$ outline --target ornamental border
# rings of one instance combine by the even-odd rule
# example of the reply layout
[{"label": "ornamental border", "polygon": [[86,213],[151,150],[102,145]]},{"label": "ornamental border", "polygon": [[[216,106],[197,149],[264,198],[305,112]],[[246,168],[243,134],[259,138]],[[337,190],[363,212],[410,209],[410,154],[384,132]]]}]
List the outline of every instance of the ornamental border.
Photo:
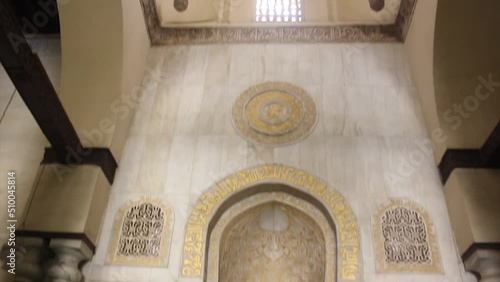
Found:
[{"label": "ornamental border", "polygon": [[339,264],[340,277],[345,280],[355,280],[360,281],[361,275],[360,233],[356,217],[344,197],[336,191],[329,188],[325,181],[304,171],[278,164],[268,164],[240,171],[221,180],[199,198],[188,220],[185,237],[181,272],[183,276],[192,276],[201,277],[205,271],[204,266],[208,228],[220,207],[231,197],[259,184],[283,184],[308,195],[319,201],[330,217],[334,221],[338,240]]},{"label": "ornamental border", "polygon": [[286,26],[264,27],[232,27],[228,26],[220,27],[161,27],[159,18],[154,0],[140,0],[150,40],[153,46],[187,44],[210,44],[233,43],[278,43],[345,42],[386,42],[395,41],[404,42],[409,29],[415,8],[418,0],[402,0],[400,8],[394,24],[388,25],[335,25],[313,26]]}]

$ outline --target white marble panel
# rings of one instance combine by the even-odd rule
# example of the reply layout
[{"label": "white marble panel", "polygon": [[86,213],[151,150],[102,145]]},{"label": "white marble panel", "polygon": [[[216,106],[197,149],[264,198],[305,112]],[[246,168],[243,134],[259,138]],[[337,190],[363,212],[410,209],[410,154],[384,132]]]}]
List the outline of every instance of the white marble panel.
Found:
[{"label": "white marble panel", "polygon": [[138,189],[148,194],[157,194],[164,191],[166,178],[162,177],[168,172],[170,149],[172,146],[172,141],[170,137],[166,136],[162,136],[158,137],[153,135],[146,136],[144,147],[145,149],[143,152],[139,170],[135,187],[132,189]]},{"label": "white marble panel", "polygon": [[323,122],[317,126],[322,125],[323,129],[323,134],[326,136],[333,136],[331,135],[340,136],[344,134],[346,119],[346,99],[345,94],[344,87],[338,84],[322,84],[322,103],[317,105],[320,113],[319,118]]},{"label": "white marble panel", "polygon": [[410,136],[427,136],[427,131],[426,131],[422,113],[420,107],[420,103],[417,98],[416,91],[415,87],[400,86],[396,90],[397,92],[398,104],[401,114],[401,121],[403,124],[403,128],[405,135]]},{"label": "white marble panel", "polygon": [[275,163],[284,164],[292,167],[299,168],[300,168],[300,153],[299,149],[300,145],[300,141],[299,143],[295,143],[290,145],[284,146],[282,146],[274,148],[274,159]]},{"label": "white marble panel", "polygon": [[[173,229],[172,240],[170,243],[170,251],[168,265],[169,275],[163,278],[172,277],[176,280],[162,280],[165,281],[177,281],[176,279],[180,277],[180,272],[182,261],[182,257],[184,242],[185,226],[193,207],[188,204],[190,199],[188,195],[169,195],[167,199],[174,212],[174,225]],[[158,275],[167,272],[161,271],[162,268],[155,268],[151,269],[152,281],[158,281]]]},{"label": "white marble panel", "polygon": [[414,84],[411,75],[411,71],[409,62],[404,44],[391,44],[394,52],[393,56],[395,64],[396,72],[397,79],[400,86],[413,86]]},{"label": "white marble panel", "polygon": [[190,46],[189,49],[184,77],[184,85],[203,85],[205,80],[205,76],[207,67],[207,59],[208,47],[203,45],[197,46]]},{"label": "white marble panel", "polygon": [[374,116],[373,102],[374,98],[368,86],[346,86],[344,90],[346,101],[346,105],[345,109],[346,113],[346,120],[344,130],[344,136],[362,136],[377,135],[377,121]]},{"label": "white marble panel", "polygon": [[314,171],[315,175],[323,179],[327,179],[327,170],[326,147],[325,140],[322,136],[318,136],[312,135],[307,138],[303,141],[299,143],[299,168],[308,171]]},{"label": "white marble panel", "polygon": [[176,123],[177,123],[179,107],[182,95],[183,95],[183,89],[182,84],[170,84],[168,85],[162,84],[158,86],[155,102],[151,109],[151,112],[149,124],[142,126],[147,127],[147,135],[158,135],[167,136],[171,138],[174,136]]},{"label": "white marble panel", "polygon": [[256,144],[251,142],[248,142],[247,155],[247,160],[246,162],[248,167],[252,167],[276,162],[275,161],[274,156],[274,148],[269,146],[265,146],[260,144]]},{"label": "white marble panel", "polygon": [[275,79],[278,67],[276,63],[276,49],[275,45],[271,44],[265,44],[263,45],[256,45],[255,48],[256,54],[254,70],[253,72],[255,80],[255,83],[262,83],[268,81],[274,81]]},{"label": "white marble panel", "polygon": [[254,45],[245,44],[240,45],[236,45],[232,46],[231,68],[230,71],[230,84],[242,85],[246,87],[251,86],[254,82],[253,72],[255,64],[256,52]]},{"label": "white marble panel", "polygon": [[248,150],[248,141],[245,140],[238,135],[226,135],[224,137],[221,156],[220,166],[220,170],[217,174],[211,175],[211,179],[222,179],[236,172],[244,169],[250,166],[247,162]]},{"label": "white marble panel", "polygon": [[127,115],[132,114],[135,110],[134,118],[129,132],[129,136],[136,135],[143,135],[147,134],[149,121],[151,116],[153,107],[155,103],[158,88],[156,87],[149,90],[142,90],[138,100],[140,105],[130,104],[134,107],[130,107],[127,103],[127,106],[123,105],[123,115]]},{"label": "white marble panel", "polygon": [[226,96],[227,90],[224,85],[212,85],[205,85],[199,122],[199,135],[219,135],[226,134],[228,129],[228,125],[230,126],[232,102],[233,101]]},{"label": "white marble panel", "polygon": [[339,44],[319,44],[318,47],[319,60],[320,64],[321,82],[323,85],[327,84],[340,85],[344,85],[344,71],[341,48]]},{"label": "white marble panel", "polygon": [[125,192],[132,191],[137,191],[136,187],[136,181],[140,168],[145,145],[145,136],[129,136],[125,144],[124,148],[124,152],[118,168],[116,174],[112,188],[111,197],[118,195]]},{"label": "white marble panel", "polygon": [[403,136],[403,128],[406,127],[405,120],[402,119],[399,104],[398,89],[393,86],[383,86],[375,85],[370,87],[370,92],[372,93],[373,103],[374,118],[376,121],[376,127],[377,135],[382,136]]},{"label": "white marble panel", "polygon": [[185,136],[177,136],[172,140],[172,144],[168,166],[168,170],[164,177],[166,177],[166,186],[163,191],[169,195],[188,195],[191,185],[191,177],[193,164],[193,160],[197,141],[196,138]]},{"label": "white marble panel", "polygon": [[369,80],[368,73],[365,56],[365,52],[364,50],[367,46],[367,44],[340,44],[341,48],[344,76],[344,84],[349,86],[362,85],[369,85]]},{"label": "white marble panel", "polygon": [[[187,220],[200,195],[222,178],[253,166],[270,163],[279,163],[305,170],[327,181],[329,186],[343,195],[351,206],[359,222],[363,260],[364,281],[397,282],[403,281],[442,282],[466,282],[455,248],[442,192],[442,186],[431,154],[426,153],[426,133],[403,45],[398,43],[379,44],[263,44],[180,46],[164,48],[163,79],[157,90],[148,93],[138,110],[116,178],[96,257],[86,271],[91,273],[90,281],[172,281],[197,282],[203,279],[182,277],[180,273]],[[310,136],[296,143],[284,146],[272,147],[253,144],[244,139],[233,129],[230,118],[233,103],[241,93],[254,84],[273,80],[289,82],[304,88],[316,103],[319,115],[318,125]],[[445,274],[390,274],[376,273],[375,268],[371,217],[379,205],[390,198],[411,199],[423,204],[435,222]],[[147,194],[165,197],[176,213],[168,268],[132,268],[104,265],[113,216],[121,203],[140,194]],[[419,154],[424,154],[419,162]]]},{"label": "white marble panel", "polygon": [[313,84],[321,82],[321,69],[320,64],[319,49],[317,44],[300,44],[297,48],[297,56],[298,78],[298,82],[303,85]]},{"label": "white marble panel", "polygon": [[185,46],[169,46],[165,48],[165,57],[163,61],[163,65],[161,69],[163,79],[162,83],[166,85],[173,84],[177,84],[184,81],[184,76],[186,69],[189,53],[189,47]]},{"label": "white marble panel", "polygon": [[184,135],[189,135],[193,136],[197,135],[199,126],[199,120],[203,96],[204,90],[204,85],[184,85],[182,89],[182,94],[180,100],[175,128],[175,135],[181,136]]},{"label": "white marble panel", "polygon": [[207,64],[205,78],[205,85],[214,86],[222,86],[228,83],[230,73],[232,53],[232,48],[228,45],[212,45],[207,47]]},{"label": "white marble panel", "polygon": [[219,135],[220,136],[200,136],[197,141],[194,157],[191,179],[190,197],[193,199],[198,199],[203,192],[214,185],[219,179],[212,177],[220,172],[220,165],[223,141],[224,141],[224,137]]},{"label": "white marble panel", "polygon": [[298,49],[297,45],[276,45],[275,52],[275,58],[276,69],[275,80],[293,83],[296,83],[298,78]]},{"label": "white marble panel", "polygon": [[379,43],[375,44],[370,44],[364,49],[365,53],[366,65],[368,73],[369,81],[371,85],[376,85],[395,86],[399,84],[398,78],[396,75],[396,70],[394,54],[394,49],[392,44],[384,43]]},{"label": "white marble panel", "polygon": [[323,136],[324,134],[324,119],[322,118],[323,106],[322,108],[323,102],[323,91],[320,83],[317,84],[302,84],[301,86],[310,96],[314,102],[316,106],[317,112],[318,113],[317,122],[315,127],[310,134],[310,135],[315,136]]},{"label": "white marble panel", "polygon": [[118,282],[145,282],[149,281],[150,277],[151,267],[135,267],[119,266],[97,265],[93,265],[91,269],[91,274],[90,279],[95,281]]}]

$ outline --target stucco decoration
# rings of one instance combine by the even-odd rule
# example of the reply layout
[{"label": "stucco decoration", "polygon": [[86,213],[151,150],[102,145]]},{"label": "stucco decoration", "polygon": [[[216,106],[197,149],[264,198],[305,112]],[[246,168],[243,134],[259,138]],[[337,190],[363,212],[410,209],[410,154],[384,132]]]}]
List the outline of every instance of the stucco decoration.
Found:
[{"label": "stucco decoration", "polygon": [[326,253],[324,236],[319,226],[307,215],[292,207],[277,203],[269,203],[247,210],[232,221],[226,228],[221,240],[220,263],[220,282],[242,281],[289,282],[324,281]]},{"label": "stucco decoration", "polygon": [[166,266],[167,263],[174,219],[173,210],[159,199],[144,197],[139,200],[129,202],[121,208],[114,223],[112,244],[109,253],[109,262],[113,264],[141,265],[156,266]]},{"label": "stucco decoration", "polygon": [[280,82],[267,82],[249,88],[242,94],[238,98],[233,106],[232,115],[233,126],[240,134],[254,143],[266,145],[284,145],[298,141],[309,135],[315,127],[317,119],[317,112],[315,103],[312,99],[302,88],[288,83]]},{"label": "stucco decoration", "polygon": [[[257,257],[255,261],[258,269],[260,263],[265,261],[271,268],[263,270],[257,274],[270,272],[270,276],[258,275],[258,277],[272,279],[269,281],[337,281],[337,261],[336,235],[323,214],[315,206],[300,198],[281,192],[271,192],[259,194],[246,198],[226,211],[218,221],[211,235],[209,246],[208,273],[208,282],[223,281],[222,275],[219,280],[219,258],[224,256],[219,254],[221,246],[228,246],[227,239],[222,237],[222,232],[227,233],[231,222],[239,225],[243,224],[241,217],[259,216],[251,220],[260,227],[251,229],[250,235],[256,235],[257,240],[250,240],[255,241],[264,239],[262,246],[267,248],[258,248],[253,252],[249,253],[240,248],[230,249],[228,254],[243,257],[236,253],[240,250],[245,255]],[[325,250],[313,255],[308,249],[318,245],[318,237],[322,245],[324,240]],[[225,269],[231,271],[226,260],[221,262],[221,273]],[[296,261],[297,253],[293,251],[299,250],[304,254],[301,261]],[[294,276],[297,280],[286,276],[294,273],[295,269],[300,270],[298,275]],[[293,243],[298,241],[304,242],[301,248]],[[229,281],[248,281],[243,278]],[[299,234],[308,230],[304,237]],[[307,274],[307,278],[299,277],[303,274]],[[262,224],[263,234],[259,234]],[[296,266],[293,271],[288,266]],[[292,222],[295,228],[290,228]],[[300,226],[305,229],[296,228]],[[307,223],[302,222],[307,219]],[[277,273],[273,272],[278,269]]]},{"label": "stucco decoration", "polygon": [[183,263],[181,272],[183,276],[199,276],[206,275],[205,263],[206,261],[207,237],[212,232],[213,226],[222,212],[227,209],[230,202],[239,197],[246,197],[253,193],[262,193],[260,189],[264,183],[273,184],[271,188],[281,189],[280,192],[300,194],[316,203],[334,227],[337,236],[339,275],[343,281],[361,281],[361,261],[359,231],[357,221],[349,205],[341,195],[327,186],[326,182],[304,171],[278,164],[269,164],[248,169],[238,172],[220,181],[211,189],[202,195],[196,204],[189,218],[186,230],[184,245]]},{"label": "stucco decoration", "polygon": [[374,232],[376,244],[377,264],[377,270],[383,272],[442,272],[441,267],[441,261],[432,223],[428,214],[423,209],[413,202],[401,200],[391,200],[389,203],[380,208],[375,216],[374,223]]}]

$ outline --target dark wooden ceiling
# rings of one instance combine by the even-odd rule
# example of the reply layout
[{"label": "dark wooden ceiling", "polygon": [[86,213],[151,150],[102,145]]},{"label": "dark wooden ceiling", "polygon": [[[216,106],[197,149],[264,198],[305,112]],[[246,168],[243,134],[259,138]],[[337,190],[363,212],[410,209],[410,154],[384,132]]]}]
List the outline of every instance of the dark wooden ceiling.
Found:
[{"label": "dark wooden ceiling", "polygon": [[14,8],[16,15],[25,35],[36,34],[41,34],[45,35],[52,34],[60,34],[60,25],[57,4],[57,0],[9,0]]}]

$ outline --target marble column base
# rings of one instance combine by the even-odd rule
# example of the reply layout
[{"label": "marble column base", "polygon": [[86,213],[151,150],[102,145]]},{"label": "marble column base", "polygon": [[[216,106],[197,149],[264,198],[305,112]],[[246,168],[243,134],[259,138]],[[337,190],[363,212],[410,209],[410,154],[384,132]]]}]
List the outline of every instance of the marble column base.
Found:
[{"label": "marble column base", "polygon": [[[82,263],[90,259],[86,252],[74,247],[57,245],[53,247],[47,246],[40,240],[28,240],[28,242],[16,248],[16,260],[15,275],[13,275],[11,281],[16,282],[80,282],[84,279],[81,270]],[[8,252],[9,247],[4,245],[2,249],[2,256]]]}]

